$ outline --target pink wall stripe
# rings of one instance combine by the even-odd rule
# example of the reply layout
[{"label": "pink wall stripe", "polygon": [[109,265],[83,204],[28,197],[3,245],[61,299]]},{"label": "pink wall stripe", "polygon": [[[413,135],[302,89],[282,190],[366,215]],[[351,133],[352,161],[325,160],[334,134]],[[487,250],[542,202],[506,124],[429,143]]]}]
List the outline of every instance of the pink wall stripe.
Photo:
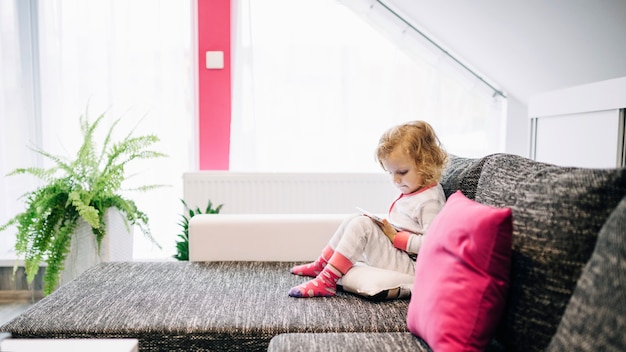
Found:
[{"label": "pink wall stripe", "polygon": [[[199,170],[228,170],[229,166],[231,103],[230,28],[231,21],[230,0],[198,0],[198,54],[199,74],[198,78],[199,108]],[[206,69],[206,51],[222,51],[224,56],[224,69]]]}]

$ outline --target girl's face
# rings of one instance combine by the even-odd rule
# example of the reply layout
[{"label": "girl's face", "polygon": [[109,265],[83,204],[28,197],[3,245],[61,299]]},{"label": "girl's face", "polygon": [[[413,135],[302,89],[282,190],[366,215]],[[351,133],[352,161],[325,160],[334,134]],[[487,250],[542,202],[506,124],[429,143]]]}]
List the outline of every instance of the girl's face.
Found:
[{"label": "girl's face", "polygon": [[409,194],[418,190],[424,186],[422,177],[418,172],[417,166],[414,160],[401,149],[403,148],[396,147],[386,158],[381,160],[381,162],[387,172],[392,176],[394,185],[404,194]]}]

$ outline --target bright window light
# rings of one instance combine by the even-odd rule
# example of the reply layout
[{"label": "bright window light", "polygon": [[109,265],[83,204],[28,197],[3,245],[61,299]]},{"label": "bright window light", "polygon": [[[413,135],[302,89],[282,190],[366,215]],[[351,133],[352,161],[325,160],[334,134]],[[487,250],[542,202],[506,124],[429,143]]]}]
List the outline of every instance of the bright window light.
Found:
[{"label": "bright window light", "polygon": [[233,117],[231,143],[231,169],[239,171],[287,171],[358,172],[381,171],[373,158],[374,149],[381,133],[391,126],[411,120],[421,119],[431,122],[448,151],[463,156],[481,156],[499,149],[498,127],[502,118],[501,101],[476,88],[476,82],[445,68],[445,61],[437,58],[438,53],[415,54],[408,38],[402,46],[391,37],[404,35],[401,28],[391,23],[374,26],[356,11],[335,0],[266,0],[262,1],[240,0],[235,8],[234,81]]}]

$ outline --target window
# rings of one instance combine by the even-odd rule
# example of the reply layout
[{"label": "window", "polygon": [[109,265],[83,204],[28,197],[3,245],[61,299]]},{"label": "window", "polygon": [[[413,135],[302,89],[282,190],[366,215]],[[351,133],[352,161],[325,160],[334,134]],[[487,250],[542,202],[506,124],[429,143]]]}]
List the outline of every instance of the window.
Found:
[{"label": "window", "polygon": [[[72,157],[80,143],[79,116],[88,110],[92,120],[104,112],[108,118],[102,124],[108,125],[118,118],[122,118],[115,131],[121,136],[135,129],[137,135],[154,134],[162,140],[154,149],[167,153],[170,157],[135,164],[135,169],[127,170],[129,175],[138,174],[142,177],[131,177],[125,187],[132,188],[142,184],[165,184],[170,186],[145,193],[128,194],[149,217],[151,231],[164,250],[158,251],[136,229],[134,258],[149,258],[169,256],[174,252],[174,239],[179,230],[177,223],[181,212],[182,174],[195,166],[194,120],[193,13],[191,0],[92,0],[88,2],[76,0],[24,1],[0,1],[1,50],[0,123],[0,195],[0,223],[4,224],[10,217],[23,209],[23,203],[17,197],[36,186],[32,176],[3,176],[17,167],[46,166],[26,146],[36,146],[52,153]],[[13,258],[14,231],[0,232],[0,258]]]},{"label": "window", "polygon": [[393,125],[416,119],[427,120],[433,125],[447,150],[468,157],[499,151],[498,127],[501,121],[502,99],[492,97],[493,91],[484,89],[466,74],[446,69],[447,63],[438,52],[414,52],[410,31],[393,21],[381,6],[369,6],[374,1],[361,1],[365,6],[345,5],[337,0],[265,0],[261,1],[239,0],[233,12],[235,17],[233,113],[230,170],[257,171],[341,171],[354,172],[381,171],[373,158],[374,149],[381,133]]}]

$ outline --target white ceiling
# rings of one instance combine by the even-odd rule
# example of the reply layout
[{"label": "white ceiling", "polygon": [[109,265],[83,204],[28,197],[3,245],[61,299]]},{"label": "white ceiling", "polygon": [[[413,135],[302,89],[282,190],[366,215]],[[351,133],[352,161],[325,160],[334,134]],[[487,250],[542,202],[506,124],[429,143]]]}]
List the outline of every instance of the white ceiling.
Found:
[{"label": "white ceiling", "polygon": [[626,76],[626,0],[460,0],[384,0],[383,2],[409,18],[414,25],[428,33],[445,48],[492,81],[510,96],[527,105],[530,96],[543,92],[591,82]]}]

